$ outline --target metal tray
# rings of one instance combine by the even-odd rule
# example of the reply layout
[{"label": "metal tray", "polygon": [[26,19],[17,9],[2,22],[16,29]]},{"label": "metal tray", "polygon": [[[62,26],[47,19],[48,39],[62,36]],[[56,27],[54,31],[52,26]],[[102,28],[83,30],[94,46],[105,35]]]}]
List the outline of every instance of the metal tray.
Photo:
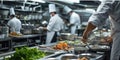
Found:
[{"label": "metal tray", "polygon": [[79,58],[85,57],[89,59],[87,60],[101,60],[103,57],[103,55],[95,53],[81,53],[83,54],[79,54]]},{"label": "metal tray", "polygon": [[106,45],[90,45],[89,48],[90,46],[91,50],[98,51],[106,51],[110,50],[110,47]]},{"label": "metal tray", "polygon": [[60,60],[75,60],[79,58],[76,56],[77,55],[72,54],[65,54],[61,56]]},{"label": "metal tray", "polygon": [[76,55],[75,54],[67,53],[63,53],[61,54],[57,54],[50,56],[45,59],[46,60],[50,59],[51,60],[78,60],[83,57],[85,57],[89,60],[102,60],[103,56],[103,55],[95,53],[84,53]]}]

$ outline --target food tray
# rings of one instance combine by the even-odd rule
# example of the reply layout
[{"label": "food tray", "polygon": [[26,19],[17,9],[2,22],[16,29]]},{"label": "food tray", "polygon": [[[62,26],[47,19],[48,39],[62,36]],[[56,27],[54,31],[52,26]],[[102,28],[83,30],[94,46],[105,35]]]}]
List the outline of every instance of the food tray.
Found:
[{"label": "food tray", "polygon": [[96,51],[109,51],[110,49],[110,47],[106,45],[90,45],[89,48],[90,46],[91,50]]}]

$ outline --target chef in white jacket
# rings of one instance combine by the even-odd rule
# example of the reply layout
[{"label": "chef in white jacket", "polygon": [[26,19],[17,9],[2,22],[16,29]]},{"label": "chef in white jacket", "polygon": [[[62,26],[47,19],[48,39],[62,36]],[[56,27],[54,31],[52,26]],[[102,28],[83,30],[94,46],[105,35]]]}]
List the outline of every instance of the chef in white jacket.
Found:
[{"label": "chef in white jacket", "polygon": [[77,29],[80,29],[81,27],[80,21],[81,23],[80,18],[80,16],[76,13],[72,11],[72,9],[67,6],[65,6],[64,9],[66,12],[66,13],[70,15],[70,20],[69,18],[70,23],[67,25],[70,26],[71,32],[71,34],[75,34]]},{"label": "chef in white jacket", "polygon": [[56,14],[56,9],[55,4],[49,4],[49,12],[51,17],[47,26],[48,27],[40,27],[40,29],[48,30],[47,31],[46,44],[48,44],[52,43],[57,42],[57,35],[59,32],[63,27],[64,22],[63,21],[59,16],[60,15]]},{"label": "chef in white jacket", "polygon": [[20,33],[21,25],[22,25],[20,20],[19,19],[15,17],[15,13],[14,8],[10,8],[10,19],[7,24],[10,28],[10,32],[13,32]]},{"label": "chef in white jacket", "polygon": [[97,27],[101,26],[102,24],[103,26],[108,17],[110,17],[110,20],[112,24],[111,29],[111,35],[108,39],[107,41],[109,42],[113,41],[111,54],[110,59],[111,60],[120,60],[120,1],[114,0],[104,0],[100,5],[95,13],[89,18],[89,22],[88,25],[83,34],[83,39],[81,40],[85,43],[86,43],[88,38],[88,34],[94,29]]}]

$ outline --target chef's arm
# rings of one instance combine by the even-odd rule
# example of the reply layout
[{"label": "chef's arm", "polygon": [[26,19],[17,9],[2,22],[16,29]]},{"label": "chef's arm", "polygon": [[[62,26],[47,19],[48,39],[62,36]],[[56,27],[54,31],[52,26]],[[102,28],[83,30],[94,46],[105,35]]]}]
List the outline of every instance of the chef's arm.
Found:
[{"label": "chef's arm", "polygon": [[86,43],[88,38],[88,34],[94,29],[97,27],[94,25],[90,22],[89,22],[83,34],[82,39],[83,42]]},{"label": "chef's arm", "polygon": [[43,30],[48,30],[47,27],[43,27]]},{"label": "chef's arm", "polygon": [[44,30],[48,30],[47,27],[39,27],[36,29],[40,30],[38,29]]}]

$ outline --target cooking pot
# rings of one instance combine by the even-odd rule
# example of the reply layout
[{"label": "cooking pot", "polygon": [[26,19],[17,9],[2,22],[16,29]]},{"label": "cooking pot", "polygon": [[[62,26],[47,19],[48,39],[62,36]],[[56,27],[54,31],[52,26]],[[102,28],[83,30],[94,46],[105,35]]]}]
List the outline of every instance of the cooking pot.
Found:
[{"label": "cooking pot", "polygon": [[77,34],[65,33],[61,33],[61,38],[64,40],[75,40],[76,37],[77,39]]},{"label": "cooking pot", "polygon": [[25,29],[21,30],[21,33],[24,34],[32,34],[32,29]]},{"label": "cooking pot", "polygon": [[43,30],[39,29],[33,29],[32,32],[34,34],[39,34],[43,32]]}]

